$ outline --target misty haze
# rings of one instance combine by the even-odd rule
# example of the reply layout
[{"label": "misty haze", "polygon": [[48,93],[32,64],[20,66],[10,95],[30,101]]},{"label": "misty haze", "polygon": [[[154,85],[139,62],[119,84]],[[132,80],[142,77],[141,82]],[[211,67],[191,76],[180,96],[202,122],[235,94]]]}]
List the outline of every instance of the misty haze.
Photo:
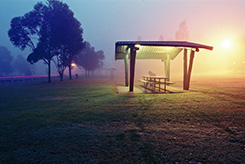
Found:
[{"label": "misty haze", "polygon": [[237,0],[112,0],[0,0],[0,125],[0,163],[169,163],[190,163],[194,164],[217,163],[244,163],[245,159],[245,15],[245,1]]}]

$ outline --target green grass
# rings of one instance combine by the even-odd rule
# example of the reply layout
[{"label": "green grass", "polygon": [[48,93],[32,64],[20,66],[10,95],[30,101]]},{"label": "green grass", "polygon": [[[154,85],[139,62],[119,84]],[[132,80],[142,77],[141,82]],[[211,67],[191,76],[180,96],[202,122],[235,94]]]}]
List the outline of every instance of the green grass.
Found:
[{"label": "green grass", "polygon": [[192,161],[204,163],[241,163],[245,161],[244,154],[245,136],[245,86],[232,85],[226,81],[228,87],[224,87],[224,83],[220,82],[223,87],[219,87],[219,83],[205,82],[193,82],[192,86],[197,90],[190,92],[167,94],[116,94],[115,89],[115,84],[106,79],[96,79],[69,80],[62,82],[56,81],[50,84],[44,83],[9,85],[0,85],[0,163],[170,163],[174,162],[185,163]]}]

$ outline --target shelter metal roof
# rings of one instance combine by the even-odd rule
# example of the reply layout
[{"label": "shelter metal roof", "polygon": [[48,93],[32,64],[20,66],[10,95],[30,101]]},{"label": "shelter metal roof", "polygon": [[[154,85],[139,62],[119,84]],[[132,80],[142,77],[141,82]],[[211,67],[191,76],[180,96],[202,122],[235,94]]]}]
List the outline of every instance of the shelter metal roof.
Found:
[{"label": "shelter metal roof", "polygon": [[209,46],[201,44],[183,41],[118,41],[120,42],[116,42],[116,47],[115,58],[116,60],[125,59],[125,55],[130,55],[130,51],[128,47],[135,46],[139,47],[139,51],[138,49],[137,52],[136,59],[159,59],[164,60],[168,57],[166,56],[169,55],[171,60],[172,60],[185,48],[189,48],[194,49],[198,52],[200,48],[204,49],[211,50],[214,48],[211,46]]}]

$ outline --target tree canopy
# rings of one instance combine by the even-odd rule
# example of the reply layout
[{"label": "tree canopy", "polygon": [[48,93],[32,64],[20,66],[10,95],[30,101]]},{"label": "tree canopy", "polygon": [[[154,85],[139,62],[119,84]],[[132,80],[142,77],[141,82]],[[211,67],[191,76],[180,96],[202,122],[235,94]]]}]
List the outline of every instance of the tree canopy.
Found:
[{"label": "tree canopy", "polygon": [[177,32],[175,34],[175,39],[178,40],[188,40],[189,38],[189,33],[186,21],[185,20],[183,21],[179,24],[179,28]]},{"label": "tree canopy", "polygon": [[85,42],[85,48],[81,51],[79,55],[78,54],[74,60],[76,64],[77,63],[78,66],[83,67],[86,71],[89,76],[89,74],[90,71],[95,71],[97,69],[101,68],[103,66],[103,62],[101,61],[105,58],[104,56],[104,52],[101,50],[96,52],[93,46],[92,48],[89,42]]},{"label": "tree canopy", "polygon": [[11,61],[13,60],[13,57],[12,57],[10,52],[6,47],[2,46],[0,46],[0,76],[6,76],[12,73],[13,71],[13,69],[11,65]]},{"label": "tree canopy", "polygon": [[13,61],[13,66],[15,69],[17,74],[18,73],[19,75],[23,75],[27,76],[32,75],[32,71],[31,66],[24,58],[22,55],[18,55],[14,62]]},{"label": "tree canopy", "polygon": [[[84,46],[82,34],[83,30],[80,23],[74,16],[73,12],[70,10],[68,5],[57,0],[47,0],[47,4],[39,3],[35,5],[33,10],[27,13],[21,17],[16,17],[12,19],[11,23],[11,27],[8,33],[10,39],[14,46],[19,47],[22,51],[27,47],[31,48],[31,52],[27,59],[32,64],[42,60],[48,65],[49,73],[49,82],[51,81],[50,77],[51,71],[51,61],[55,61],[56,66],[59,73],[63,78],[63,73],[65,68],[70,66],[71,62],[75,55],[82,50]],[[53,57],[57,56],[56,61]]]}]

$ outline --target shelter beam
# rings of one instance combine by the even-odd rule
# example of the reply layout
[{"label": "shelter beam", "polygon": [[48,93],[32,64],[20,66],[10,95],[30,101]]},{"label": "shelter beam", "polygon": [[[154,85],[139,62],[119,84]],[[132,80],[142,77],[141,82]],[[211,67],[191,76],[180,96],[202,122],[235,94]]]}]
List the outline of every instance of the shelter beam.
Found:
[{"label": "shelter beam", "polygon": [[134,47],[136,46],[131,46],[133,47],[130,47],[130,84],[129,91],[132,92],[133,92],[134,88],[134,84],[135,70],[136,53],[136,52],[139,48]]},{"label": "shelter beam", "polygon": [[125,86],[128,86],[128,52],[125,56],[124,63],[125,61]]},{"label": "shelter beam", "polygon": [[195,51],[191,50],[190,58],[189,65],[188,74],[186,86],[186,90],[189,90],[190,82],[191,75],[193,64],[194,59]]},{"label": "shelter beam", "polygon": [[167,56],[165,62],[164,60],[165,68],[165,75],[167,79],[167,81],[170,81],[170,55],[169,54],[165,55]]},{"label": "shelter beam", "polygon": [[186,90],[187,90],[187,84],[186,86],[187,82],[187,50],[185,47],[184,51],[183,62],[183,72],[184,70],[183,75],[183,89]]}]

